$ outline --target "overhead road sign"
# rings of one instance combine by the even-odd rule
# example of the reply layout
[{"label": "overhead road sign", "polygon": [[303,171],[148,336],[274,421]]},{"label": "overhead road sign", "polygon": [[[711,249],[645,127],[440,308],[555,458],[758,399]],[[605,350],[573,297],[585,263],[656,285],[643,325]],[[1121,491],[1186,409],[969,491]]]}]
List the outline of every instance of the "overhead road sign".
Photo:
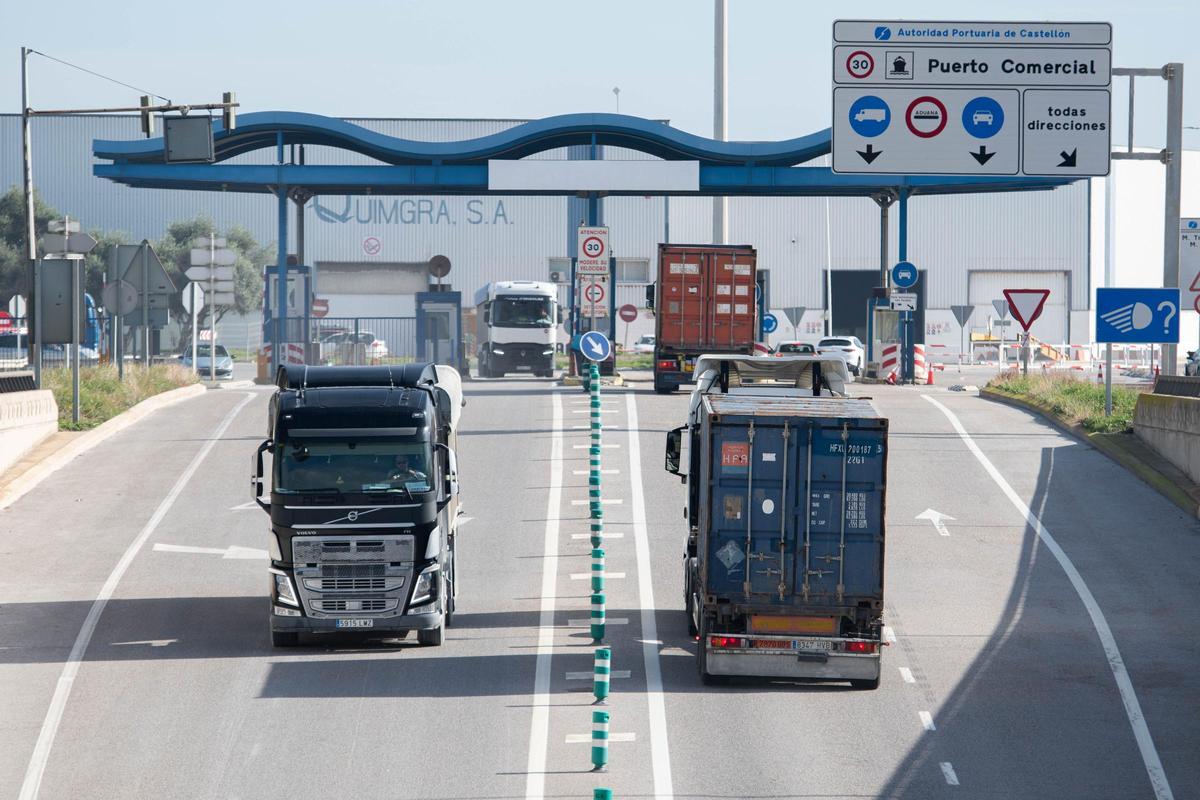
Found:
[{"label": "overhead road sign", "polygon": [[892,268],[891,275],[893,285],[902,289],[907,289],[916,285],[919,275],[917,268],[911,262],[905,261],[900,261]]},{"label": "overhead road sign", "polygon": [[588,227],[580,226],[578,230],[578,252],[576,266],[577,273],[584,274],[596,274],[609,275],[609,229],[605,227]]},{"label": "overhead road sign", "polygon": [[582,335],[580,342],[580,349],[584,356],[593,362],[601,362],[608,359],[612,351],[610,342],[606,336],[598,331],[590,331]]},{"label": "overhead road sign", "polygon": [[1098,288],[1096,302],[1096,341],[1103,343],[1179,343],[1180,291],[1173,288]]},{"label": "overhead road sign", "polygon": [[1008,309],[1026,333],[1041,314],[1050,291],[1043,289],[1004,289],[1003,293],[1008,302]]},{"label": "overhead road sign", "polygon": [[1044,23],[839,21],[834,23],[833,72],[833,171],[841,173],[980,175],[1096,176],[1108,174],[1110,159],[1111,26],[1107,23]]}]

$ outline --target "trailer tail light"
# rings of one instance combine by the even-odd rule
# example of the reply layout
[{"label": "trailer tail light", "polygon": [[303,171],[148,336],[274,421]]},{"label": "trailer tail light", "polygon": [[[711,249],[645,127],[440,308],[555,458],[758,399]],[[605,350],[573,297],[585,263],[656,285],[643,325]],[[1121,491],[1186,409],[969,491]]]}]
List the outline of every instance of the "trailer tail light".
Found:
[{"label": "trailer tail light", "polygon": [[869,654],[876,652],[876,646],[874,642],[854,641],[845,643],[845,652]]},{"label": "trailer tail light", "polygon": [[724,636],[711,636],[710,641],[711,647],[719,649],[740,648],[745,646],[745,640],[740,637]]},{"label": "trailer tail light", "polygon": [[659,360],[657,363],[658,369],[663,370],[671,370],[676,369],[677,366],[676,363],[670,360]]}]

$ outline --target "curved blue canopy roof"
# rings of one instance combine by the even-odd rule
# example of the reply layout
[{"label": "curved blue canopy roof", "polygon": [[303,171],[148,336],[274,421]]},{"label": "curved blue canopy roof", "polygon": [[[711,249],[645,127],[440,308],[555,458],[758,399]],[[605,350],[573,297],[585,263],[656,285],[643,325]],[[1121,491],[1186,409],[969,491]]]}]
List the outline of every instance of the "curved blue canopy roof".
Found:
[{"label": "curved blue canopy roof", "polygon": [[[596,144],[636,150],[665,160],[699,162],[699,190],[664,192],[668,194],[742,196],[866,196],[904,189],[911,194],[946,194],[1050,189],[1070,183],[1070,179],[1011,176],[930,176],[834,174],[829,168],[796,166],[831,153],[831,130],[777,142],[724,142],[690,134],[659,121],[625,115],[600,113],[562,115],[520,124],[499,133],[461,141],[418,141],[385,135],[336,118],[297,112],[261,112],[242,115],[235,130],[226,131],[214,120],[215,163],[165,163],[164,139],[92,142],[95,157],[113,162],[93,166],[94,175],[133,187],[270,193],[277,186],[299,187],[315,194],[533,194],[572,195],[568,190],[504,192],[489,189],[488,160],[514,160],[561,147]],[[383,163],[374,165],[220,164],[247,152],[277,147],[280,143],[322,145],[355,152]],[[645,189],[605,193],[645,195]]]}]

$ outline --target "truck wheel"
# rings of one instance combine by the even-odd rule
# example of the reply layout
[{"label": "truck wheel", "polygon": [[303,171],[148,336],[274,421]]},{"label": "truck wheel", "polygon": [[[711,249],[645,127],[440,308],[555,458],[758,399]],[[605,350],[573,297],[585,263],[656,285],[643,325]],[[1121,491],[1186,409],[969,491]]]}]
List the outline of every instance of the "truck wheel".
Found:
[{"label": "truck wheel", "polygon": [[297,646],[299,642],[299,636],[298,632],[290,631],[280,631],[271,629],[271,641],[273,646],[278,648],[293,647]]},{"label": "truck wheel", "polygon": [[874,679],[868,680],[851,680],[850,683],[852,688],[858,690],[875,690],[879,688],[881,681],[881,676],[879,676]]},{"label": "truck wheel", "polygon": [[659,394],[671,394],[678,388],[674,385],[668,384],[661,384],[656,381],[654,387],[655,392]]}]

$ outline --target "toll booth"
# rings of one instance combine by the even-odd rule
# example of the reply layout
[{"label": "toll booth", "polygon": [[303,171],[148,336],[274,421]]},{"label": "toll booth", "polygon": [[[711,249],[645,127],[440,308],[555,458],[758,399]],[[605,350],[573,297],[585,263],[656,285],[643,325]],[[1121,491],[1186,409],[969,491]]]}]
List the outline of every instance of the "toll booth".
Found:
[{"label": "toll booth", "polygon": [[[287,264],[286,323],[284,329],[282,363],[297,365],[317,363],[319,345],[314,344],[311,318],[313,291],[310,266]],[[259,379],[270,381],[271,354],[276,344],[276,323],[278,303],[278,275],[276,265],[264,266],[263,323],[263,348],[259,356]]]},{"label": "toll booth", "polygon": [[868,370],[881,378],[880,367],[884,346],[901,342],[902,333],[900,312],[892,309],[889,298],[878,294],[867,299],[868,350],[867,357]]},{"label": "toll booth", "polygon": [[417,357],[419,361],[429,361],[454,367],[464,374],[468,374],[467,356],[463,336],[461,293],[457,291],[431,291],[415,293]]}]

